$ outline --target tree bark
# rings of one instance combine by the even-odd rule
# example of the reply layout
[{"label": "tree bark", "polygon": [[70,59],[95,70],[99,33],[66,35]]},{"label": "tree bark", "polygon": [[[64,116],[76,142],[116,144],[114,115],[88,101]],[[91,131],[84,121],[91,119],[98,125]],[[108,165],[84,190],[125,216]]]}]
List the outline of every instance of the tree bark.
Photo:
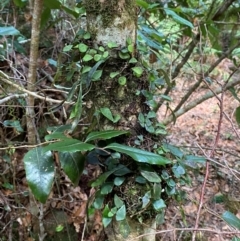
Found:
[{"label": "tree bark", "polygon": [[[29,67],[28,78],[28,83],[27,87],[28,91],[33,92],[35,92],[36,85],[37,71],[37,66],[38,52],[39,44],[40,26],[41,16],[43,5],[43,0],[35,0],[34,3],[33,13],[32,24],[31,38],[30,53]],[[27,98],[26,116],[27,118],[27,128],[28,142],[32,144],[35,144],[37,140],[36,137],[38,134],[35,124],[35,119],[34,121],[35,116],[34,107],[34,100],[35,100],[34,96],[29,95]]]},{"label": "tree bark", "polygon": [[[136,5],[135,0],[111,0],[106,1],[102,0],[92,0],[84,2],[87,14],[87,29],[91,34],[94,48],[98,48],[100,45],[106,47],[109,42],[114,42],[118,46],[113,50],[109,50],[110,56],[105,63],[100,66],[104,70],[100,81],[92,82],[88,93],[83,100],[86,104],[83,109],[83,116],[85,120],[85,124],[89,124],[88,133],[94,130],[121,129],[134,129],[137,124],[138,113],[142,111],[145,107],[143,97],[135,94],[137,90],[141,90],[145,83],[144,78],[137,78],[133,73],[131,68],[135,65],[129,63],[129,59],[126,60],[119,58],[119,52],[122,49],[127,47],[127,42],[131,42],[135,48],[136,44],[136,36],[137,22]],[[98,112],[102,108],[109,108],[114,116],[120,115],[121,119],[115,124],[110,122]],[[127,81],[125,85],[120,85],[117,80],[120,75],[126,77]],[[110,78],[110,73],[116,72],[119,70],[120,74],[117,78]],[[134,50],[131,57],[136,54]]]}]

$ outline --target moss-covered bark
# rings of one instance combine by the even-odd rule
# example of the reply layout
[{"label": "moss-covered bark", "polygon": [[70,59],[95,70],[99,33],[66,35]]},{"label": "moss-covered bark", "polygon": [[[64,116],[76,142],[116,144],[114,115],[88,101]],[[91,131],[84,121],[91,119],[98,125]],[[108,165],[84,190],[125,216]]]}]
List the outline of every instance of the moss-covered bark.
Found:
[{"label": "moss-covered bark", "polygon": [[[135,48],[136,36],[136,15],[135,0],[111,0],[106,1],[102,0],[89,0],[84,2],[87,12],[87,21],[88,30],[93,34],[93,45],[97,48],[101,45],[105,46],[109,42],[115,42],[119,46],[115,48],[115,55],[110,54],[111,57],[104,63],[99,68],[103,69],[103,74],[100,81],[92,82],[89,92],[84,99],[85,104],[83,112],[84,121],[88,126],[87,131],[113,129],[128,129],[133,131],[135,134],[138,127],[137,121],[138,113],[143,112],[146,107],[144,103],[144,98],[138,94],[143,88],[146,82],[143,74],[141,78],[134,76],[132,69],[136,64],[129,63],[129,59],[121,59],[118,54],[119,51],[126,46],[127,39],[130,39]],[[120,119],[117,123],[113,123],[110,121],[99,112],[100,109],[106,107],[110,109],[114,116],[120,115]],[[119,85],[118,80],[119,76],[124,76],[127,80],[125,85]],[[110,78],[110,73],[117,71],[121,72],[116,78]],[[133,57],[133,52],[129,54]],[[109,21],[105,21],[107,17]]]}]

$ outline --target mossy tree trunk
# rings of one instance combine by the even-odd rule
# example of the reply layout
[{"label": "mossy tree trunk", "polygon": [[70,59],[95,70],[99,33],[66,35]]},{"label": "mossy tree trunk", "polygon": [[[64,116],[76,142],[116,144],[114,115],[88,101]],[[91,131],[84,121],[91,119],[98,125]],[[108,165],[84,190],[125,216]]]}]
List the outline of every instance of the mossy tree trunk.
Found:
[{"label": "mossy tree trunk", "polygon": [[[136,130],[138,113],[143,112],[146,107],[144,104],[144,99],[141,95],[137,95],[146,83],[144,76],[138,77],[134,76],[132,69],[137,63],[128,63],[131,58],[136,58],[136,40],[137,18],[137,9],[135,4],[135,0],[86,0],[85,5],[87,16],[87,29],[93,37],[93,45],[95,49],[101,46],[106,47],[111,42],[115,43],[116,47],[110,50],[109,57],[106,62],[101,65],[103,72],[101,80],[92,83],[90,90],[84,99],[86,106],[85,111],[83,111],[83,115],[87,123],[90,123],[90,128],[88,128],[88,132],[95,130],[120,129],[128,129],[133,131]],[[114,117],[121,116],[120,120],[115,124],[108,120],[104,116],[100,114],[99,110],[106,107],[110,109]],[[131,50],[129,53],[129,58],[124,59],[119,57],[119,52],[125,48],[127,50],[129,46],[131,42]],[[123,85],[119,84],[119,77],[126,77],[126,84]],[[118,76],[114,78],[110,78],[110,73],[116,72],[120,72]]]}]

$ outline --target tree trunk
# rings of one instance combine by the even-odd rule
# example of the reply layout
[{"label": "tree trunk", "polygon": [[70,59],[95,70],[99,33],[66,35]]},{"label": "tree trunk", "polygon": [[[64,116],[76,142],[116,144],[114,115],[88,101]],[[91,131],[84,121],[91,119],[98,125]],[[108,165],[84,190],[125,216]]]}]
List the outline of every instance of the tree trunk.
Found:
[{"label": "tree trunk", "polygon": [[[140,95],[136,95],[145,85],[145,78],[139,78],[135,76],[131,68],[137,65],[129,63],[129,60],[135,56],[136,37],[137,9],[135,4],[135,0],[86,0],[85,5],[87,16],[87,29],[91,34],[94,48],[96,49],[100,46],[106,47],[111,42],[115,42],[116,48],[108,49],[110,57],[101,66],[103,73],[100,81],[96,81],[91,83],[88,94],[84,97],[85,108],[82,115],[85,119],[85,123],[90,125],[88,132],[95,130],[122,129],[136,130],[138,113],[143,112],[146,107],[144,104],[144,98]],[[100,108],[109,108],[114,117],[118,116],[121,118],[115,124],[100,114]],[[129,42],[132,48],[129,53],[129,58],[123,59],[118,56],[122,49],[128,50]],[[126,77],[126,85],[119,84],[118,77]],[[119,75],[112,79],[109,74],[119,71]]]},{"label": "tree trunk", "polygon": [[[138,63],[129,63],[130,59],[136,58],[136,48],[137,10],[135,0],[86,0],[85,5],[87,16],[87,29],[91,34],[94,48],[98,49],[100,46],[107,47],[109,42],[114,42],[117,46],[112,49],[108,49],[110,57],[101,66],[103,73],[100,81],[92,82],[88,93],[84,98],[85,103],[82,116],[86,123],[91,124],[87,129],[88,133],[94,130],[106,130],[111,129],[130,130],[131,134],[135,136],[142,129],[138,123],[138,115],[140,112],[144,113],[149,109],[145,104],[145,98],[140,94],[142,89],[148,89],[148,82],[145,73],[140,77],[135,75],[131,68],[141,65]],[[126,240],[126,237],[121,239],[121,235],[116,239],[115,233],[121,233],[120,228],[121,224],[117,221],[113,221],[113,225],[109,226],[106,231],[109,240]],[[136,221],[128,221],[131,232],[131,238],[136,235],[134,238],[140,234],[147,233],[149,234],[149,230],[141,226],[140,222],[136,227]],[[105,116],[101,114],[101,108],[109,108],[114,117],[118,116],[121,118],[116,123],[109,121]],[[128,58],[119,58],[122,49],[123,52],[130,49]],[[126,78],[126,84],[120,84],[118,78],[121,76]],[[110,74],[119,71],[120,74],[116,77],[111,79]],[[151,233],[150,237],[152,241],[156,239]],[[153,223],[149,221],[149,227]],[[113,235],[108,235],[112,233]]]}]

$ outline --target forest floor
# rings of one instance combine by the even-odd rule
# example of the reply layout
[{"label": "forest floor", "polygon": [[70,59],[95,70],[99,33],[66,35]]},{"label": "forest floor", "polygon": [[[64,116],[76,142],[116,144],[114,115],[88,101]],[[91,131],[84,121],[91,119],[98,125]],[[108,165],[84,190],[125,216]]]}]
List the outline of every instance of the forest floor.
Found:
[{"label": "forest floor", "polygon": [[[210,171],[207,182],[203,200],[203,206],[200,215],[199,228],[215,230],[217,232],[198,232],[197,240],[216,241],[230,240],[234,235],[223,234],[223,232],[235,231],[223,221],[221,217],[224,211],[230,211],[240,218],[240,178],[232,170],[240,171],[240,130],[237,125],[235,120],[234,111],[239,105],[230,92],[224,94],[223,103],[223,116],[219,133],[220,137],[216,144],[214,144],[217,136],[220,116],[219,100],[215,97],[209,99],[183,115],[177,119],[176,123],[169,126],[167,139],[170,143],[199,156],[209,157],[213,147],[215,150],[210,162]],[[166,216],[165,229],[170,230],[177,228],[194,228],[200,199],[201,189],[203,184],[205,173],[205,164],[200,166],[196,174],[191,171],[192,182],[191,186],[182,188],[186,191],[188,201],[181,206],[173,202],[168,207],[166,211]],[[188,233],[183,230],[176,232],[167,232],[160,236],[160,240],[169,240],[173,241],[178,240],[191,240],[192,231]],[[175,90],[172,96],[173,100],[173,105],[178,102],[181,96],[187,91],[188,87],[186,86]],[[197,98],[203,95],[206,89],[200,88],[192,98]],[[164,110],[160,110],[159,115],[160,121],[163,116]]]}]

